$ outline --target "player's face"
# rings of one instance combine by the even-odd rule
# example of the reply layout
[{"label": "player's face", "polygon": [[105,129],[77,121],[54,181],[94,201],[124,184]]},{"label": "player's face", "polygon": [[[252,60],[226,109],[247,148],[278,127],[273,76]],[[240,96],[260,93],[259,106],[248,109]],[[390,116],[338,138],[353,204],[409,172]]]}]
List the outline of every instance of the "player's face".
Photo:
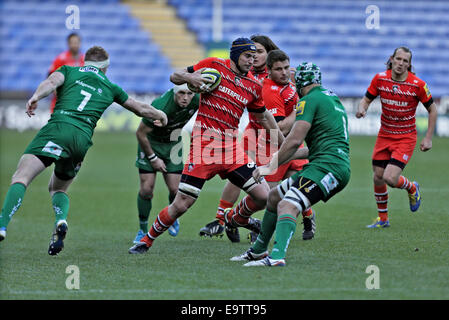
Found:
[{"label": "player's face", "polygon": [[406,52],[401,49],[398,49],[394,57],[391,58],[392,64],[392,71],[398,75],[401,75],[405,73],[408,69],[410,65],[410,58],[411,54]]},{"label": "player's face", "polygon": [[283,61],[278,61],[273,64],[272,68],[268,70],[270,79],[274,81],[276,83],[280,85],[285,85],[289,83],[290,79],[290,73],[291,75],[289,60],[285,60]]},{"label": "player's face", "polygon": [[255,52],[247,51],[245,52],[243,52],[240,56],[238,62],[239,67],[242,72],[247,73],[253,67],[256,54]]},{"label": "player's face", "polygon": [[254,62],[254,68],[258,69],[264,66],[266,62],[267,56],[268,54],[264,46],[256,42],[255,44],[256,48],[256,52]]},{"label": "player's face", "polygon": [[174,94],[174,99],[176,103],[177,104],[181,107],[183,108],[187,107],[190,103],[194,96],[194,93],[188,90],[181,90]]},{"label": "player's face", "polygon": [[79,52],[81,44],[80,38],[76,36],[73,36],[69,39],[68,44],[69,49],[73,54],[77,54]]}]

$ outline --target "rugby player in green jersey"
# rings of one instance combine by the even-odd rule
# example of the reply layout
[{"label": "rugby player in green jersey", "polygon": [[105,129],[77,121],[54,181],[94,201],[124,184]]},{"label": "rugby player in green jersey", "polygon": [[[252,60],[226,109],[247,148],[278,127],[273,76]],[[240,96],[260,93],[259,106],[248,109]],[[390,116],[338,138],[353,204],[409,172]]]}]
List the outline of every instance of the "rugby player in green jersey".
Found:
[{"label": "rugby player in green jersey", "polygon": [[[298,66],[295,73],[295,79],[298,93],[301,98],[298,102],[296,108],[296,122],[277,153],[273,157],[269,164],[258,168],[254,171],[253,175],[256,180],[273,172],[276,168],[292,159],[308,157],[309,163],[301,170],[270,191],[260,233],[254,245],[246,252],[241,255],[233,257],[230,261],[248,261],[244,266],[284,266],[287,247],[295,231],[297,216],[321,200],[326,202],[347,185],[350,175],[349,144],[347,126],[347,115],[344,108],[339,99],[334,93],[321,86],[321,72],[315,64],[305,62]],[[268,244],[276,230],[274,247],[268,256]],[[304,140],[307,144],[307,148],[297,149]]]},{"label": "rugby player in green jersey", "polygon": [[[176,85],[151,103],[153,107],[164,112],[167,116],[168,122],[165,127],[156,127],[151,119],[143,118],[136,132],[138,143],[136,166],[139,170],[140,188],[137,198],[137,203],[139,222],[139,230],[133,242],[138,244],[148,231],[148,220],[152,206],[153,193],[157,171],[161,171],[169,192],[169,203],[172,202],[176,195],[184,165],[182,159],[182,143],[181,130],[199,108],[199,94],[194,93],[188,89],[187,84]],[[174,224],[168,230],[170,235],[175,236],[179,233],[179,222],[177,219]]]},{"label": "rugby player in green jersey", "polygon": [[67,190],[78,172],[87,151],[92,144],[91,138],[97,122],[105,110],[114,102],[142,117],[154,119],[156,125],[163,126],[167,124],[167,118],[165,113],[153,107],[130,98],[126,92],[115,84],[111,83],[105,75],[109,64],[109,55],[102,47],[94,46],[87,51],[85,57],[85,67],[62,66],[41,83],[26,105],[26,112],[29,117],[33,116],[39,101],[57,89],[57,103],[49,121],[37,134],[25,150],[12,177],[11,185],[5,197],[0,217],[0,241],[5,239],[7,226],[13,216],[22,204],[26,189],[33,179],[54,162],[55,167],[49,183],[49,190],[55,215],[55,225],[48,251],[49,255],[57,255],[64,247],[63,241],[68,230],[67,219],[69,207],[69,201]]}]

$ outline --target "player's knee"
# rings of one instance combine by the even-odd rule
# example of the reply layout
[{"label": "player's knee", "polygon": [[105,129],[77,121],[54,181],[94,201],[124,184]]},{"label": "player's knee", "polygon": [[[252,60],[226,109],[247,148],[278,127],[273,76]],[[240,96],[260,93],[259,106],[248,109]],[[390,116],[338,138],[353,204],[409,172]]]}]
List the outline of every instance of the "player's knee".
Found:
[{"label": "player's knee", "polygon": [[297,216],[301,211],[298,207],[289,202],[289,201],[282,200],[278,203],[277,208],[278,215],[283,215],[288,214],[293,216]]},{"label": "player's knee", "polygon": [[268,207],[276,208],[281,199],[280,200],[279,193],[276,188],[274,188],[269,191],[268,198],[267,207],[270,206]]},{"label": "player's knee", "polygon": [[175,199],[170,206],[172,206],[172,207],[176,214],[178,216],[184,213],[185,212],[193,205],[194,201],[194,200],[188,197],[181,194],[180,195],[180,196],[176,198]]},{"label": "player's knee", "polygon": [[392,174],[385,173],[383,176],[383,181],[385,181],[389,186],[394,187],[395,187],[398,181],[399,176],[398,178],[396,175],[390,175]]},{"label": "player's knee", "polygon": [[139,191],[139,195],[144,199],[152,199],[153,197],[153,192],[154,188],[151,186],[141,186],[140,190]]}]

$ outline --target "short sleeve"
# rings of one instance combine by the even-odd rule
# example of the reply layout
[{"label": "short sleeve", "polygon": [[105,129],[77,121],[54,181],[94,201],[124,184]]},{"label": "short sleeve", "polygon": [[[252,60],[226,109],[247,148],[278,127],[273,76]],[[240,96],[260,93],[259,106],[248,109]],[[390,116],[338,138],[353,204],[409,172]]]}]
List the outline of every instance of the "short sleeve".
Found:
[{"label": "short sleeve", "polygon": [[67,77],[69,71],[68,68],[69,70],[68,66],[64,65],[57,68],[57,69],[52,72],[52,73],[57,71],[58,72],[62,73],[65,76],[63,77]]},{"label": "short sleeve", "polygon": [[370,84],[370,85],[367,90],[366,95],[368,98],[373,99],[379,95],[377,83],[378,78],[378,74],[376,74],[372,80]]},{"label": "short sleeve", "polygon": [[418,98],[421,103],[427,108],[433,103],[433,99],[429,89],[426,82],[422,82],[419,87]]},{"label": "short sleeve", "polygon": [[307,99],[304,97],[297,102],[296,109],[296,121],[302,120],[312,124],[315,116],[316,108],[315,104],[314,104],[313,100],[309,99]]},{"label": "short sleeve", "polygon": [[129,98],[127,93],[120,87],[117,85],[113,84],[114,96],[114,102],[119,103],[117,104],[123,105],[128,99]]},{"label": "short sleeve", "polygon": [[266,109],[270,111],[275,118],[278,117],[285,117],[285,110],[284,102],[279,92],[280,88],[276,86],[273,87],[269,86],[264,86],[262,92],[263,99]]},{"label": "short sleeve", "polygon": [[218,58],[213,57],[209,57],[200,61],[196,64],[187,68],[188,72],[191,73],[203,68],[208,68],[212,67],[212,62],[216,60]]}]

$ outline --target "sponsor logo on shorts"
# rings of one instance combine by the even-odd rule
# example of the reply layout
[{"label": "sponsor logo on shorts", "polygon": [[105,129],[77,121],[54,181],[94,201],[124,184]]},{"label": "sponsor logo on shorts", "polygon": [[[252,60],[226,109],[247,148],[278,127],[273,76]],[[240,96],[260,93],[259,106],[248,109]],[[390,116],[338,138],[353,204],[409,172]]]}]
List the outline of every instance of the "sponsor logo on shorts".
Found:
[{"label": "sponsor logo on shorts", "polygon": [[191,172],[194,168],[195,165],[193,163],[189,163],[188,170],[188,172]]},{"label": "sponsor logo on shorts", "polygon": [[328,193],[329,193],[338,186],[338,181],[334,176],[333,174],[329,172],[320,182],[325,188]]},{"label": "sponsor logo on shorts", "polygon": [[403,155],[403,160],[408,161],[409,156],[406,154]]},{"label": "sponsor logo on shorts", "polygon": [[45,152],[56,155],[56,156],[60,156],[63,150],[64,149],[60,146],[56,144],[51,141],[48,141],[44,148],[43,147],[42,151]]}]

